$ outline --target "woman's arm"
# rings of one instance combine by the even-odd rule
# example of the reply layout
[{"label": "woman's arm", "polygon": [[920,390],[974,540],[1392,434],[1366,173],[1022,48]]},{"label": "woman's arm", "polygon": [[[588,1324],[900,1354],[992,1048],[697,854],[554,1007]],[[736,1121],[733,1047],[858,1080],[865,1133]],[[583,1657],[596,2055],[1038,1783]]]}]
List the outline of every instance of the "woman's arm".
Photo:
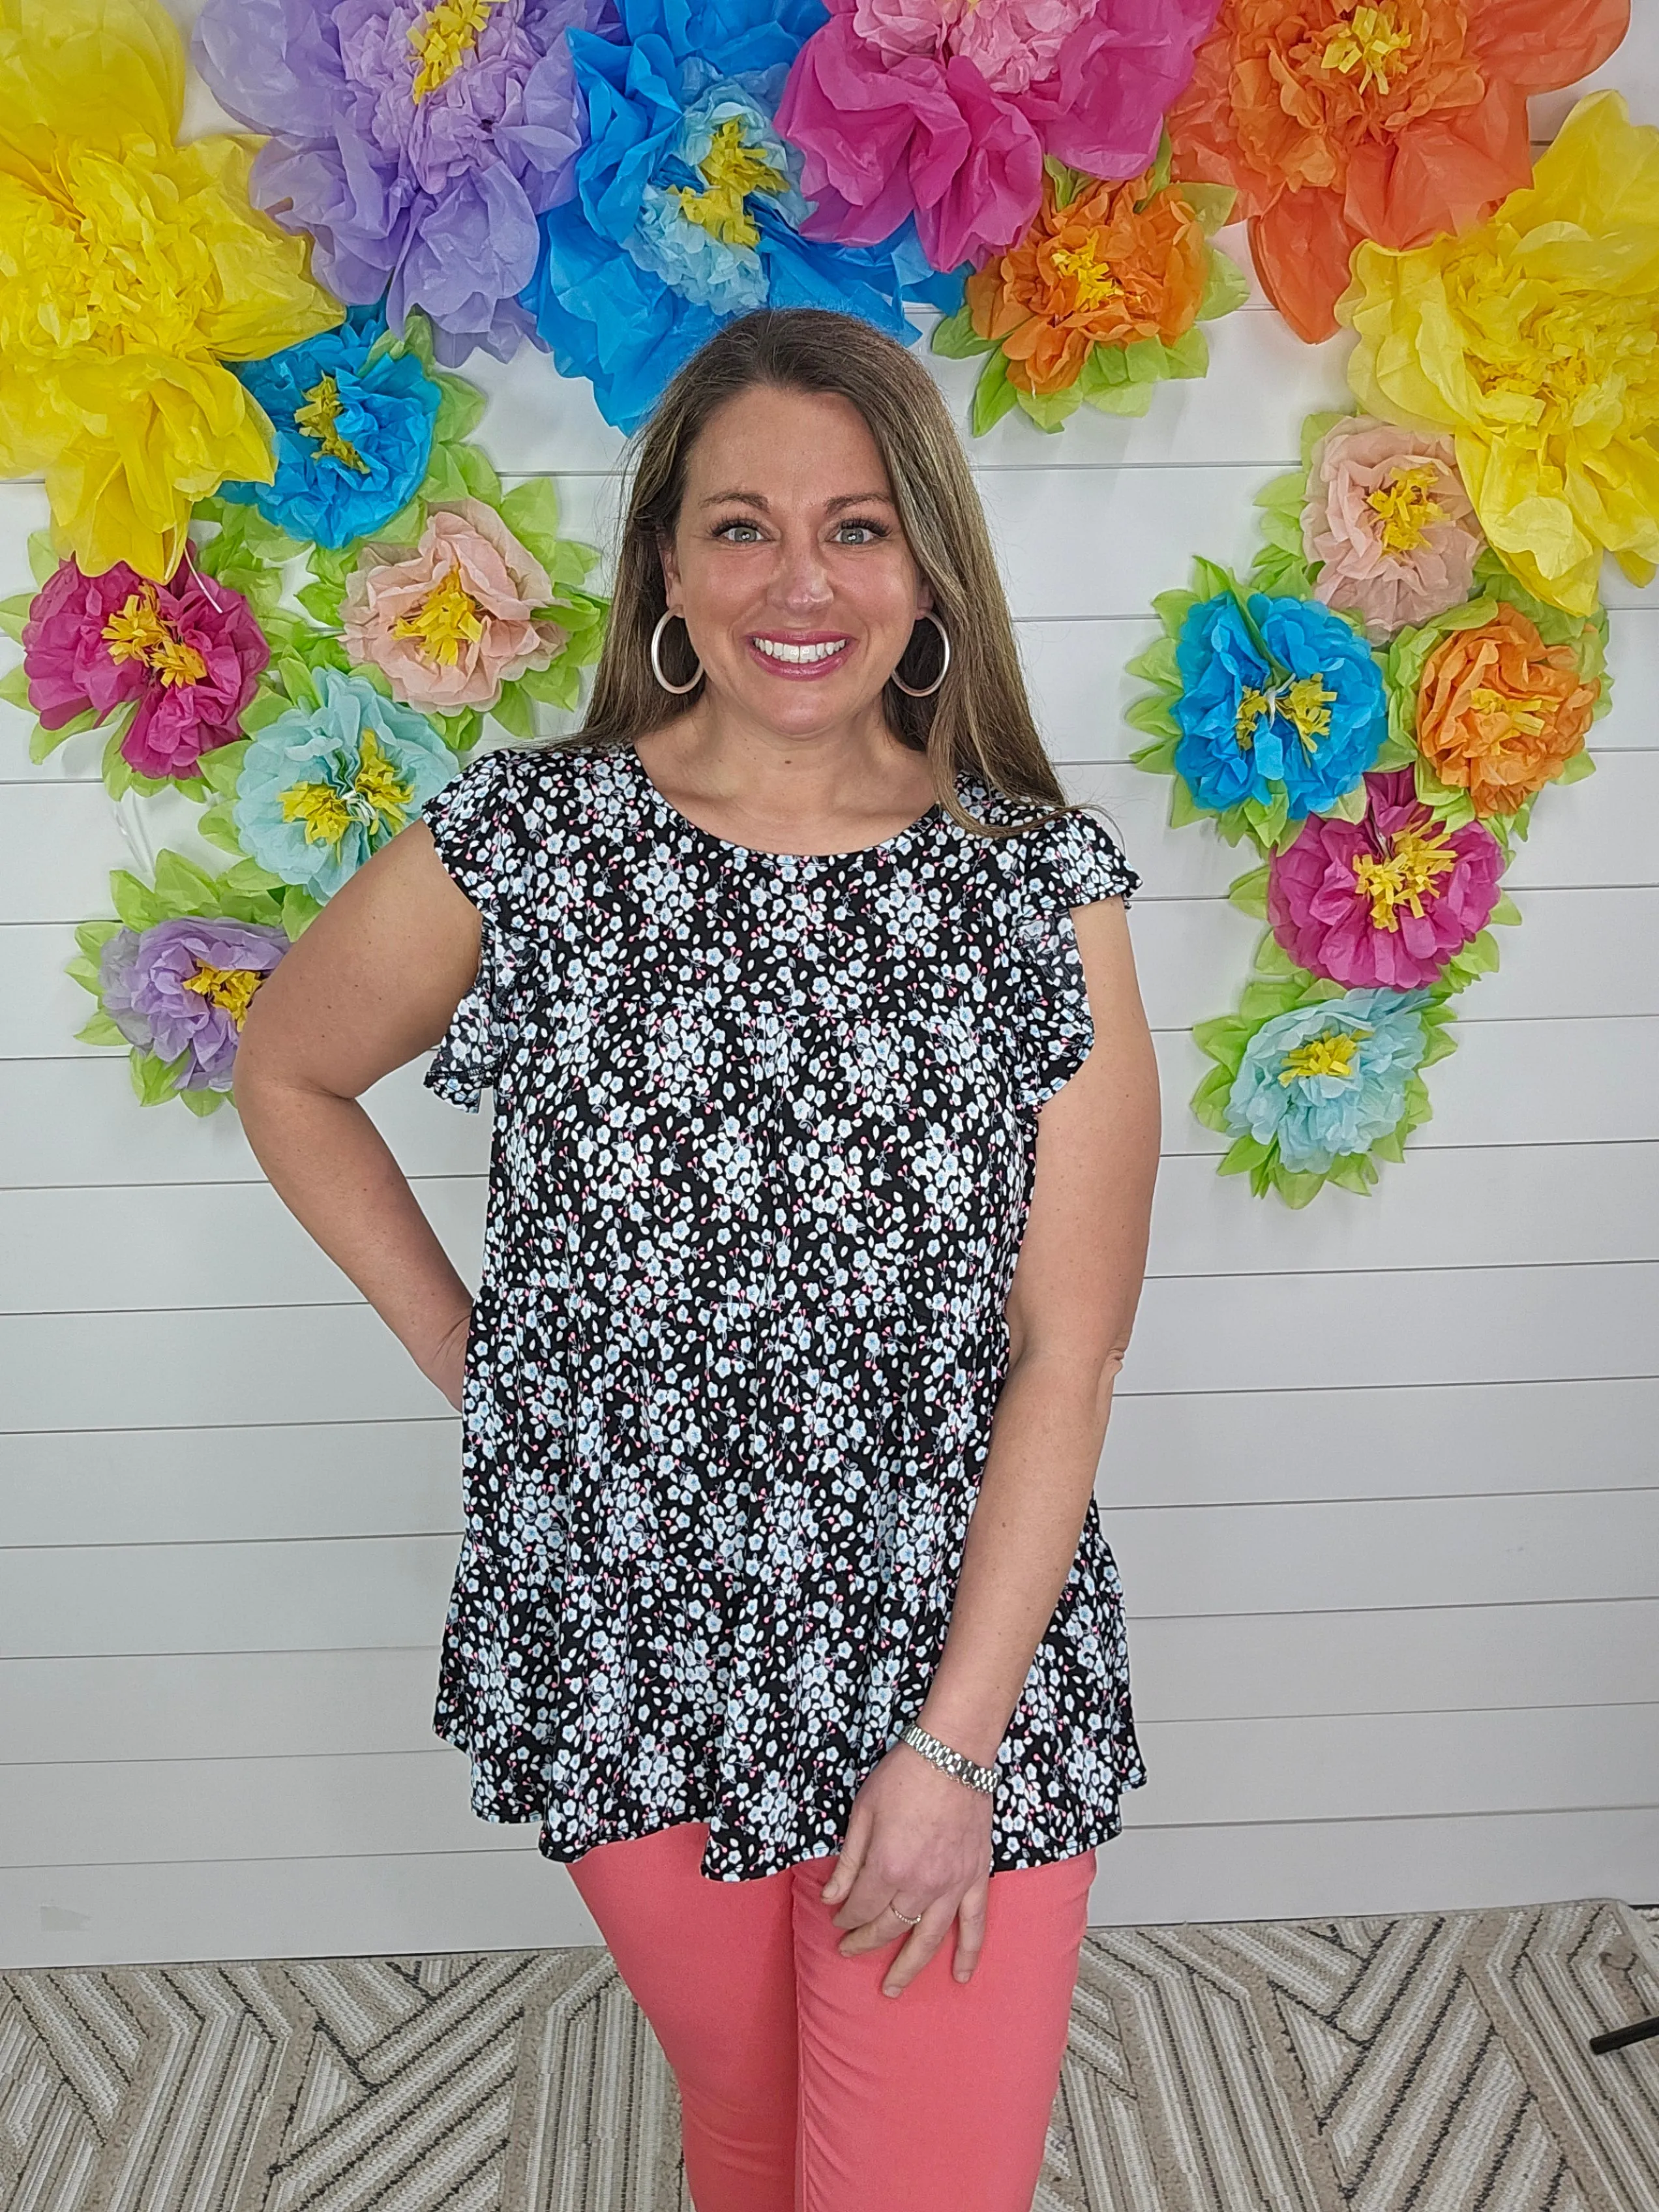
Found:
[{"label": "woman's arm", "polygon": [[236,1059],[235,1099],[253,1152],[285,1205],[375,1309],[430,1379],[457,1404],[471,1300],[392,1154],[357,1099],[375,1082],[437,1042],[478,969],[481,928],[478,913],[443,870],[425,824],[414,824],[380,851],[331,901],[253,998]]},{"label": "woman's arm", "polygon": [[[1077,910],[1073,917],[1096,1036],[1084,1067],[1041,1112],[1031,1208],[1007,1304],[1012,1351],[979,1497],[972,1516],[945,1652],[918,1720],[923,1729],[976,1763],[991,1765],[1074,1559],[1096,1474],[1115,1380],[1130,1334],[1142,1279],[1159,1135],[1157,1068],[1137,989],[1123,906],[1115,900]],[[854,1805],[844,1850],[823,1896],[848,1934],[846,1954],[893,1943],[905,1928],[890,1905],[923,1918],[890,1969],[884,1987],[895,1995],[926,1962],[957,1920],[956,1975],[968,1979],[982,1942],[991,1802],[899,1745],[882,1761]]]}]

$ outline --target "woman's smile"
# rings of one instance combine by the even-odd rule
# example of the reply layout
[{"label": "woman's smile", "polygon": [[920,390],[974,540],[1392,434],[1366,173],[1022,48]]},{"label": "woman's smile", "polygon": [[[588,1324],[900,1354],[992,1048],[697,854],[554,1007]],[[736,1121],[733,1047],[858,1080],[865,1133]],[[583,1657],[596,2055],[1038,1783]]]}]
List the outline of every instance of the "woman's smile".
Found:
[{"label": "woman's smile", "polygon": [[752,634],[746,640],[750,656],[770,674],[793,681],[814,680],[838,672],[854,641],[845,633],[775,631]]}]

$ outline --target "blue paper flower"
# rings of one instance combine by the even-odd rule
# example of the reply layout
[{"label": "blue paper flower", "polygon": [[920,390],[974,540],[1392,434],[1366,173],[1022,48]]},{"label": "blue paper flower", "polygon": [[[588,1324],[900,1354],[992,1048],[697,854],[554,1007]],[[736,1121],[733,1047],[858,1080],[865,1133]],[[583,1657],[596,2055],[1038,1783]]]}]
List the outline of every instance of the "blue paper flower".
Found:
[{"label": "blue paper flower", "polygon": [[621,37],[611,40],[572,28],[568,41],[587,112],[588,141],[576,161],[576,196],[541,217],[541,253],[534,279],[521,296],[562,374],[591,379],[602,412],[625,432],[641,422],[673,374],[726,319],[764,306],[820,307],[854,314],[908,341],[915,335],[902,310],[905,282],[892,246],[849,249],[802,239],[799,228],[811,210],[799,191],[799,155],[779,137],[771,120],[794,53],[826,18],[818,0],[622,0]]},{"label": "blue paper flower", "polygon": [[1419,1012],[1428,994],[1364,988],[1299,1007],[1265,1021],[1249,1041],[1226,1102],[1225,1123],[1234,1136],[1251,1136],[1266,1147],[1277,1145],[1280,1163],[1292,1172],[1328,1173],[1336,1158],[1364,1153],[1398,1126],[1406,1110],[1407,1085],[1423,1060],[1429,1039]]},{"label": "blue paper flower", "polygon": [[233,817],[243,848],[260,866],[322,901],[331,896],[368,858],[408,823],[425,801],[453,779],[460,763],[423,715],[385,697],[365,679],[323,668],[313,676],[319,702],[314,708],[293,708],[261,728],[250,742],[239,774]]},{"label": "blue paper flower", "polygon": [[1173,764],[1200,805],[1222,813],[1249,801],[1269,807],[1282,791],[1291,821],[1329,810],[1373,763],[1387,734],[1387,703],[1382,674],[1367,644],[1347,623],[1316,601],[1253,593],[1248,598],[1249,623],[1237,599],[1224,592],[1192,605],[1182,626],[1176,653],[1182,688],[1170,707],[1180,732]]},{"label": "blue paper flower", "polygon": [[386,331],[381,310],[356,308],[339,328],[265,358],[238,365],[237,374],[271,420],[276,434],[276,476],[271,485],[228,482],[221,488],[223,498],[256,505],[262,515],[297,538],[336,549],[374,532],[406,505],[425,477],[441,393],[414,353],[373,349]]}]

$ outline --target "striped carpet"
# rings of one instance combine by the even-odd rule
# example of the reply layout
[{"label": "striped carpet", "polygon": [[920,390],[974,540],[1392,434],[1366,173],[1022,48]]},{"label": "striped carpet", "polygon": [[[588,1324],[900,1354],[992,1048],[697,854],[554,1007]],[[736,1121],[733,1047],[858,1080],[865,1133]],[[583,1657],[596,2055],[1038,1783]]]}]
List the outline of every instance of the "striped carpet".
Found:
[{"label": "striped carpet", "polygon": [[[1659,1921],[1612,1902],[1359,1920],[1113,1929],[1089,1938],[1037,2212],[1653,2212],[1659,2204],[1659,2041],[1593,2060],[1584,2045],[1596,2030],[1659,2009]],[[23,2212],[685,2212],[672,2088],[653,2044],[601,1951],[18,1972],[0,1976],[0,2209]]]}]

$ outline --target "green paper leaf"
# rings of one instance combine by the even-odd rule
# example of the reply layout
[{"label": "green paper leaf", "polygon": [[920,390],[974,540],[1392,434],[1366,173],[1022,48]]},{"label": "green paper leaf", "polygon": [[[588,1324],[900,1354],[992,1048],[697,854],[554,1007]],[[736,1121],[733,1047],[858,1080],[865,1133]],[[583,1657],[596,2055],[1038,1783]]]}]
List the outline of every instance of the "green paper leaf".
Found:
[{"label": "green paper leaf", "polygon": [[1265,1164],[1270,1156],[1270,1149],[1251,1134],[1239,1136],[1218,1164],[1217,1173],[1221,1176],[1230,1176],[1247,1172]]},{"label": "green paper leaf", "polygon": [[229,1094],[214,1090],[183,1089],[175,1093],[180,1103],[199,1118],[206,1118],[229,1103]]},{"label": "green paper leaf", "polygon": [[1367,1195],[1376,1181],[1376,1171],[1368,1158],[1363,1155],[1345,1155],[1335,1158],[1327,1179],[1332,1183],[1362,1195]]},{"label": "green paper leaf", "polygon": [[76,942],[82,952],[94,962],[109,939],[118,933],[123,925],[117,919],[99,919],[77,925],[75,933]]},{"label": "green paper leaf", "polygon": [[1292,1173],[1276,1164],[1273,1176],[1273,1186],[1285,1203],[1293,1210],[1301,1210],[1308,1205],[1323,1187],[1326,1178],[1322,1176],[1309,1173]]},{"label": "green paper leaf", "polygon": [[289,886],[281,900],[280,923],[291,942],[297,940],[321,909],[320,902],[298,886]]},{"label": "green paper leaf", "polygon": [[1162,341],[1154,335],[1133,342],[1122,349],[1125,368],[1132,382],[1152,384],[1169,375],[1168,352]]},{"label": "green paper leaf", "polygon": [[20,643],[33,605],[33,594],[24,592],[0,601],[0,631]]},{"label": "green paper leaf", "polygon": [[165,910],[154,892],[129,871],[118,868],[110,873],[111,898],[122,925],[136,931],[143,931],[165,917]]},{"label": "green paper leaf", "polygon": [[1303,973],[1270,931],[1263,938],[1257,949],[1254,969],[1258,975],[1271,977],[1302,976]]},{"label": "green paper leaf", "polygon": [[1237,196],[1234,188],[1220,185],[1182,181],[1176,188],[1180,196],[1198,218],[1207,236],[1232,222]]},{"label": "green paper leaf", "polygon": [[239,739],[213,749],[201,757],[199,765],[202,781],[215,793],[228,797],[234,794],[248,748],[247,739]]},{"label": "green paper leaf", "polygon": [[1166,635],[1158,639],[1145,651],[1131,659],[1126,665],[1126,673],[1165,687],[1173,694],[1178,694],[1182,685],[1175,641]]},{"label": "green paper leaf", "polygon": [[81,1029],[74,1033],[76,1042],[95,1047],[126,1047],[128,1042],[112,1018],[100,1008]]},{"label": "green paper leaf", "polygon": [[23,663],[20,660],[0,678],[0,701],[30,713],[32,708],[27,672]]},{"label": "green paper leaf", "polygon": [[[1174,719],[1166,696],[1162,694],[1150,694],[1130,702],[1124,710],[1124,718],[1128,726],[1158,739],[1168,741],[1172,745],[1179,740],[1181,732]],[[1136,765],[1144,764],[1142,756],[1136,755]]]},{"label": "green paper leaf", "polygon": [[[468,496],[468,487],[458,458],[460,447],[434,445],[426,477],[420,489],[419,500],[428,505],[453,501]],[[384,539],[391,534],[384,530],[377,534]]]},{"label": "green paper leaf", "polygon": [[1229,900],[1240,912],[1265,921],[1267,914],[1267,892],[1270,867],[1264,864],[1236,878],[1228,893]]},{"label": "green paper leaf", "polygon": [[427,373],[440,391],[441,399],[434,426],[434,443],[449,444],[466,439],[477,426],[487,409],[487,395],[465,380],[446,371],[429,367]]},{"label": "green paper leaf", "polygon": [[1154,611],[1172,640],[1177,637],[1194,606],[1200,604],[1200,595],[1193,590],[1182,589],[1164,592],[1155,595],[1152,602]]},{"label": "green paper leaf", "polygon": [[37,532],[30,534],[27,541],[27,556],[32,576],[37,587],[44,586],[56,572],[60,564],[58,556],[52,545],[49,535],[44,532]]},{"label": "green paper leaf", "polygon": [[1164,373],[1172,379],[1190,380],[1206,376],[1211,365],[1208,338],[1201,328],[1196,325],[1164,349]]},{"label": "green paper leaf", "polygon": [[988,354],[975,390],[970,424],[975,436],[984,435],[1017,404],[1017,392],[1008,380],[1005,357],[1000,350]]},{"label": "green paper leaf", "polygon": [[501,499],[499,509],[502,520],[551,574],[559,541],[559,504],[556,487],[550,477],[538,476],[517,485]]},{"label": "green paper leaf", "polygon": [[1489,924],[1499,926],[1519,926],[1522,919],[1521,912],[1507,892],[1502,892],[1488,919]]},{"label": "green paper leaf", "polygon": [[1042,162],[1043,171],[1054,185],[1055,204],[1060,208],[1066,208],[1092,180],[1082,173],[1070,167],[1054,156],[1044,155]]},{"label": "green paper leaf", "polygon": [[1058,433],[1082,403],[1082,395],[1074,385],[1051,394],[1036,395],[1015,386],[1018,404],[1021,410],[1039,429],[1050,434]]},{"label": "green paper leaf", "polygon": [[1324,810],[1327,817],[1342,820],[1351,824],[1358,824],[1365,820],[1369,809],[1369,794],[1362,776],[1362,780]]},{"label": "green paper leaf", "polygon": [[954,314],[941,319],[933,331],[930,342],[931,350],[946,358],[970,358],[992,350],[998,342],[981,337],[974,328],[971,313],[965,302]]},{"label": "green paper leaf", "polygon": [[1588,750],[1581,750],[1568,759],[1555,781],[1564,786],[1574,784],[1593,775],[1597,768],[1595,759]]},{"label": "green paper leaf", "polygon": [[1224,317],[1243,307],[1249,295],[1249,280],[1245,271],[1227,254],[1212,247],[1208,255],[1206,285],[1197,311],[1197,320],[1202,323]]},{"label": "green paper leaf", "polygon": [[502,495],[500,477],[483,450],[464,443],[452,448],[465,493],[491,506],[499,507]]},{"label": "green paper leaf", "polygon": [[131,1054],[130,1066],[132,1086],[140,1103],[148,1107],[164,1103],[175,1094],[177,1075],[182,1073],[188,1060],[187,1053],[170,1065],[161,1060],[155,1054],[137,1049]]},{"label": "green paper leaf", "polygon": [[282,890],[283,879],[262,867],[251,858],[243,857],[220,878],[222,888],[229,893],[246,895]]}]

